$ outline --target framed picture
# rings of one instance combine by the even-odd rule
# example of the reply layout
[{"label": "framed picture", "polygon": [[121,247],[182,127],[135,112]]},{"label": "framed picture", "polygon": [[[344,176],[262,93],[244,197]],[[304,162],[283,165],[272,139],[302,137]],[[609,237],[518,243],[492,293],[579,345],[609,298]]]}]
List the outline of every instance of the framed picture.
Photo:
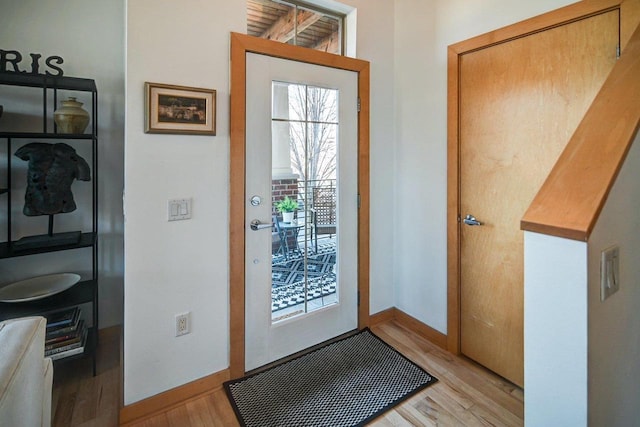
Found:
[{"label": "framed picture", "polygon": [[216,90],[145,82],[145,133],[152,133],[191,134],[216,135]]}]

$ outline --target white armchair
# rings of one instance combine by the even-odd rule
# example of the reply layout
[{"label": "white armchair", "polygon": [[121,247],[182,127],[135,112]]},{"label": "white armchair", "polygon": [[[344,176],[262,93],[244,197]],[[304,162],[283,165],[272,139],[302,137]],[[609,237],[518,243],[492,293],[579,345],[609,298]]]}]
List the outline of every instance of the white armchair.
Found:
[{"label": "white armchair", "polygon": [[51,359],[44,357],[44,348],[46,321],[43,317],[27,317],[7,320],[0,323],[0,424],[17,427],[49,427],[51,423],[51,406],[53,371]]}]

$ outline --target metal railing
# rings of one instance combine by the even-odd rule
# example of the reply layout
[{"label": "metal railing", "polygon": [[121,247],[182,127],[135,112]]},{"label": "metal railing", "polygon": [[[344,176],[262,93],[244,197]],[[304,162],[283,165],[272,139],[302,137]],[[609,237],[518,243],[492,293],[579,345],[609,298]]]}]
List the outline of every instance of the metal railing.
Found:
[{"label": "metal railing", "polygon": [[322,188],[331,189],[336,188],[336,179],[322,179],[318,180],[298,180],[298,203],[300,211],[305,211],[305,215],[307,210],[313,208],[312,204],[313,194],[312,192],[314,188]]}]

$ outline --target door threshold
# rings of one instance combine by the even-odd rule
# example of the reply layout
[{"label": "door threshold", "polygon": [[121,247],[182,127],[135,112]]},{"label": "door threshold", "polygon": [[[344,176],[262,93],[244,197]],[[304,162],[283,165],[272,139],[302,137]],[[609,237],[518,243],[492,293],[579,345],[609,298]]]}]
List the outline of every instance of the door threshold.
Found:
[{"label": "door threshold", "polygon": [[327,345],[341,340],[347,338],[360,332],[358,329],[354,329],[325,341],[282,358],[246,372],[245,371],[245,376],[248,376],[260,373],[273,367],[287,362],[293,360]]}]

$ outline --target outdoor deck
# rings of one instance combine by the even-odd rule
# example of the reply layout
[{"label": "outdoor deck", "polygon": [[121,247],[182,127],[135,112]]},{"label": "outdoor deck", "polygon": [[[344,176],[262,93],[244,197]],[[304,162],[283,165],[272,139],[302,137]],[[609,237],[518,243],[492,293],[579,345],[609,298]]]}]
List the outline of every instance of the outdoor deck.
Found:
[{"label": "outdoor deck", "polygon": [[[327,235],[318,239],[318,253],[314,252],[315,246],[302,236],[298,238],[299,250],[291,251],[287,257],[279,252],[272,254],[272,320],[280,320],[305,312],[305,302],[309,311],[337,302],[335,264],[336,266],[336,237]],[[307,253],[306,262],[303,255]]]}]

